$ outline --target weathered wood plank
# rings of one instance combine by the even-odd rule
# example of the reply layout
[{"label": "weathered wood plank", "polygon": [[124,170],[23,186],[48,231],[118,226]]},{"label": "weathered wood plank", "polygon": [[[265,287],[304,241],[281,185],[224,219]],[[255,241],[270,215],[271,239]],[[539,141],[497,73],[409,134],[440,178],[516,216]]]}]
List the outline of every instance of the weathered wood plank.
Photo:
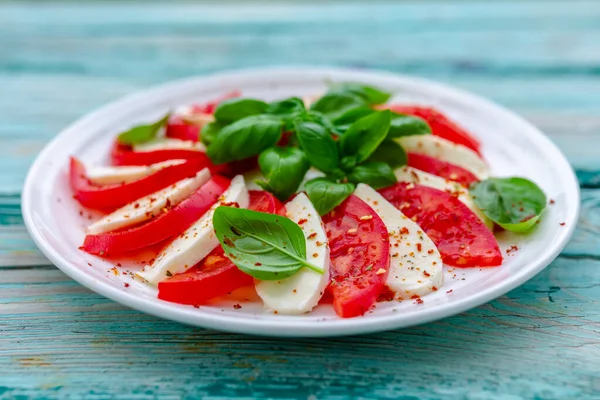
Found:
[{"label": "weathered wood plank", "polygon": [[597,338],[600,331],[600,262],[559,258],[553,265],[520,288],[489,304],[458,316],[424,326],[399,331],[349,338],[298,340],[275,340],[211,332],[161,320],[127,309],[86,290],[52,268],[4,271],[0,276],[0,333],[0,384],[9,395],[77,396],[93,394],[99,397],[122,394],[137,394],[140,398],[160,395],[221,398],[226,396],[306,398],[311,395],[321,398],[338,395],[389,398],[437,398],[450,396],[454,398],[474,398],[498,395],[514,398],[592,398],[599,388],[598,376],[592,372],[600,355]]}]

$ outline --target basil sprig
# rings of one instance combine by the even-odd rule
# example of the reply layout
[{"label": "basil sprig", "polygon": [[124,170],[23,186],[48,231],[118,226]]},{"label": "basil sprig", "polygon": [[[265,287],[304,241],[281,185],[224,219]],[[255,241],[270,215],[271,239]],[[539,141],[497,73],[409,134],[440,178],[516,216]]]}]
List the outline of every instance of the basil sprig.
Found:
[{"label": "basil sprig", "polygon": [[368,161],[356,166],[348,175],[348,180],[356,184],[360,183],[364,183],[377,190],[397,183],[397,179],[391,166],[387,163],[374,161]]},{"label": "basil sprig", "polygon": [[339,157],[337,145],[328,129],[318,123],[297,119],[294,124],[294,129],[300,145],[310,163],[318,169],[326,173],[332,172],[338,167],[339,161]]},{"label": "basil sprig", "polygon": [[245,159],[260,153],[264,150],[275,145],[279,140],[281,136],[282,121],[279,117],[271,115],[254,115],[239,120],[221,129],[207,149],[207,154],[215,164],[221,164],[232,161]]},{"label": "basil sprig", "polygon": [[394,113],[392,113],[392,117],[390,127],[388,134],[388,138],[395,138],[405,136],[420,135],[431,134],[431,128],[426,121],[419,117]]},{"label": "basil sprig", "polygon": [[118,142],[122,144],[128,145],[132,145],[141,143],[149,141],[155,139],[160,129],[164,127],[167,123],[170,116],[170,112],[163,117],[159,120],[151,124],[141,125],[134,127],[127,131],[123,132],[118,135]]},{"label": "basil sprig", "polygon": [[215,108],[214,116],[217,121],[224,122],[234,122],[250,116],[262,114],[266,112],[269,106],[266,102],[260,100],[244,98],[234,98],[222,102]]},{"label": "basil sprig", "polygon": [[258,160],[260,168],[267,181],[257,181],[256,183],[264,189],[272,193],[282,201],[287,200],[298,188],[310,166],[303,151],[297,148],[291,147],[272,147],[263,151],[260,155]]},{"label": "basil sprig", "polygon": [[326,94],[315,102],[311,107],[311,110],[320,112],[321,113],[332,120],[341,117],[345,112],[358,107],[362,107],[367,105],[366,101],[358,95],[348,92],[332,92]]},{"label": "basil sprig", "polygon": [[385,139],[389,130],[391,121],[391,112],[388,110],[373,113],[361,118],[351,125],[338,142],[340,153],[342,157],[341,164],[342,168],[348,170],[360,163],[368,159],[369,157]]},{"label": "basil sprig", "polygon": [[325,273],[322,269],[306,261],[306,239],[299,225],[287,218],[279,215],[259,212],[251,210],[220,206],[215,211],[213,218],[213,223],[216,235],[229,259],[242,271],[260,280],[277,280],[286,278],[293,275],[304,267],[308,268],[321,274]]},{"label": "basil sprig", "polygon": [[343,202],[348,197],[352,194],[355,188],[354,184],[348,183],[335,182],[325,178],[317,178],[307,182],[305,185],[305,189],[308,196],[317,211],[320,215],[324,215],[328,213]]},{"label": "basil sprig", "polygon": [[546,195],[536,184],[524,178],[516,177],[509,178],[491,178],[472,184],[470,191],[475,203],[487,217],[505,229],[514,232],[526,232],[534,227],[546,206]]}]

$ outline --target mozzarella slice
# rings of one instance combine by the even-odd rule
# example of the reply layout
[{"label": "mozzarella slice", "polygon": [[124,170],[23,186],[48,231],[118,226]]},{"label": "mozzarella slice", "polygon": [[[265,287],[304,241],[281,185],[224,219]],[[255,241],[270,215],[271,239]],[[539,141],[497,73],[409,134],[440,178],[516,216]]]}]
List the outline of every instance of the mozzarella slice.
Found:
[{"label": "mozzarella slice", "polygon": [[133,145],[133,152],[149,152],[163,150],[186,150],[202,152],[206,152],[206,148],[203,144],[199,142],[176,139],[166,139],[162,138],[139,144]]},{"label": "mozzarella slice", "polygon": [[201,218],[185,231],[178,236],[157,258],[153,264],[145,266],[144,270],[136,274],[150,283],[155,285],[169,276],[179,273],[184,272],[206,257],[219,243],[213,228],[213,215],[216,208],[221,205],[237,203],[240,208],[248,208],[249,198],[243,176],[238,175],[231,182],[230,186],[213,206]]},{"label": "mozzarella slice", "polygon": [[407,166],[403,166],[395,170],[395,175],[399,182],[407,182],[422,185],[443,191],[455,195],[458,199],[475,213],[491,231],[493,228],[493,223],[477,206],[466,188],[456,182]]},{"label": "mozzarella slice", "polygon": [[422,296],[437,290],[443,285],[443,266],[440,254],[433,242],[421,229],[417,224],[407,217],[377,192],[369,186],[361,183],[357,187],[354,194],[374,209],[384,222],[389,233],[390,245],[390,265],[386,285],[402,299],[410,299],[413,295]]},{"label": "mozzarella slice", "polygon": [[144,197],[119,209],[97,221],[88,227],[88,234],[97,234],[112,231],[134,225],[152,218],[164,210],[180,202],[189,196],[210,179],[211,175],[207,167],[198,172],[195,177],[183,179],[168,187]]},{"label": "mozzarella slice", "polygon": [[97,185],[120,184],[130,183],[153,174],[160,170],[175,165],[183,164],[186,160],[169,160],[163,162],[157,163],[147,166],[119,166],[115,167],[99,166],[93,167],[86,169],[86,174],[90,182]]},{"label": "mozzarella slice", "polygon": [[414,135],[410,136],[406,136],[395,139],[407,152],[421,153],[458,166],[463,168],[471,172],[479,179],[486,179],[489,175],[488,167],[484,161],[477,153],[463,145],[456,144],[447,140],[434,135]]},{"label": "mozzarella slice", "polygon": [[300,226],[306,238],[306,247],[307,261],[323,269],[325,273],[321,274],[307,268],[303,268],[293,275],[285,279],[274,281],[257,281],[256,290],[267,308],[281,314],[301,314],[311,311],[318,303],[324,292],[329,280],[329,248],[327,238],[319,215],[305,193],[300,193],[291,201],[286,204],[288,217],[296,222],[306,220]]}]

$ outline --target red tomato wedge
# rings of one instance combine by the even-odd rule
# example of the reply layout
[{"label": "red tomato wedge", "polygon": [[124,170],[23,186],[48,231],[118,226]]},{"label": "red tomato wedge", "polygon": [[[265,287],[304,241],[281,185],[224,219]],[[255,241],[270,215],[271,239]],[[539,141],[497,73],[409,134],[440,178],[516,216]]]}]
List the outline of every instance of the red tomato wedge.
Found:
[{"label": "red tomato wedge", "polygon": [[470,209],[454,196],[445,192],[425,186],[401,182],[394,185],[380,190],[381,194],[408,217],[413,218],[433,241],[441,254],[443,263],[458,267],[486,267],[497,266],[502,263],[502,255],[494,235]]},{"label": "red tomato wedge", "polygon": [[463,145],[471,149],[480,154],[480,143],[472,135],[445,116],[445,115],[431,107],[398,105],[384,106],[397,113],[417,116],[424,119],[430,126],[434,135],[441,137],[455,143]]},{"label": "red tomato wedge", "polygon": [[473,173],[459,166],[438,159],[427,155],[416,153],[408,153],[408,158],[407,165],[428,173],[450,180],[455,181],[468,188],[471,183],[478,182],[479,180]]},{"label": "red tomato wedge", "polygon": [[330,246],[331,265],[330,269],[332,282],[328,288],[331,292],[335,311],[341,318],[353,317],[363,315],[376,302],[377,298],[383,289],[387,278],[389,265],[389,235],[384,223],[371,207],[352,194],[340,205],[322,218],[324,223]]},{"label": "red tomato wedge", "polygon": [[173,159],[194,160],[199,160],[203,162],[208,166],[212,166],[213,164],[205,153],[198,151],[182,149],[175,149],[159,150],[143,152],[134,152],[130,146],[124,145],[115,140],[111,153],[111,164],[116,166],[129,165],[148,165]]},{"label": "red tomato wedge", "polygon": [[166,128],[165,136],[171,138],[183,140],[194,141],[198,141],[199,139],[200,130],[199,126],[185,122],[184,120],[178,117],[173,117],[168,121]]},{"label": "red tomato wedge", "polygon": [[118,208],[166,187],[185,178],[192,177],[201,169],[208,166],[203,160],[189,160],[184,163],[163,168],[151,175],[129,183],[104,185],[100,186],[94,185],[87,179],[85,167],[77,158],[71,156],[70,165],[70,184],[76,199],[85,207],[105,210]]},{"label": "red tomato wedge", "polygon": [[208,102],[204,104],[198,104],[192,106],[192,113],[198,113],[213,114],[217,106],[223,101],[241,96],[241,92],[236,90],[231,92],[227,93],[219,98]]},{"label": "red tomato wedge", "polygon": [[128,229],[95,235],[87,235],[84,241],[83,250],[91,254],[108,255],[117,255],[149,246],[181,233],[206,213],[224,191],[228,188],[230,183],[229,179],[219,176],[214,176],[190,196],[163,213],[149,221]]},{"label": "red tomato wedge", "polygon": [[[204,303],[213,298],[225,295],[241,287],[253,285],[254,281],[252,277],[242,272],[226,257],[221,246],[217,246],[210,254],[197,264],[183,273],[177,274],[163,281],[159,282],[158,287],[159,292],[158,298],[175,303],[196,305]],[[285,214],[285,207],[271,194],[264,191],[249,191],[250,199],[249,208],[256,211]]]}]

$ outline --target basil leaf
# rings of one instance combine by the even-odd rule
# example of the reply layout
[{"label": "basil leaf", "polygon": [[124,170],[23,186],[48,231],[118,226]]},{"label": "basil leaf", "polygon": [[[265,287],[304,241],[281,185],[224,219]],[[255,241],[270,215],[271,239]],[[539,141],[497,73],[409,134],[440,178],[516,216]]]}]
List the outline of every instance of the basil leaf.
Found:
[{"label": "basil leaf", "polygon": [[242,271],[260,280],[277,280],[286,278],[293,275],[305,266],[319,273],[325,273],[322,269],[311,264],[306,261],[306,240],[299,225],[287,218],[279,215],[259,212],[251,210],[220,206],[215,211],[213,218],[213,223],[216,235],[225,252],[232,262]]},{"label": "basil leaf", "polygon": [[326,214],[342,203],[345,199],[353,193],[355,186],[350,183],[338,183],[330,181],[324,178],[317,178],[307,182],[305,185],[306,192],[309,198],[321,216]]},{"label": "basil leaf", "polygon": [[388,132],[388,138],[395,138],[405,136],[431,134],[431,128],[427,122],[421,118],[414,116],[392,113],[392,116],[390,128]]},{"label": "basil leaf", "polygon": [[200,139],[202,143],[208,146],[213,142],[219,133],[226,125],[226,124],[222,122],[213,121],[206,124],[202,129],[200,135]]},{"label": "basil leaf", "polygon": [[303,102],[300,98],[294,97],[287,99],[270,103],[267,110],[268,114],[276,115],[284,117],[288,117],[296,115],[306,110]]},{"label": "basil leaf", "polygon": [[282,201],[287,200],[298,188],[310,166],[303,151],[297,148],[291,147],[272,147],[263,151],[260,155],[258,161],[261,171],[266,178],[266,182],[256,182],[264,189],[272,193]]},{"label": "basil leaf", "polygon": [[524,178],[513,177],[511,178],[492,178],[472,184],[470,191],[475,203],[487,217],[505,229],[514,232],[525,232],[529,230],[535,225],[546,206],[546,195],[536,184]]},{"label": "basil leaf", "polygon": [[262,114],[266,112],[268,108],[268,104],[263,101],[254,99],[243,99],[236,98],[232,99],[226,100],[218,104],[213,115],[217,121],[226,122],[232,122],[254,115]]},{"label": "basil leaf", "polygon": [[377,190],[397,183],[397,179],[392,168],[387,164],[382,162],[368,161],[355,167],[348,176],[348,180],[356,184],[361,183],[367,184]]},{"label": "basil leaf", "polygon": [[344,92],[351,93],[358,96],[362,98],[369,104],[373,105],[382,104],[387,102],[391,96],[391,93],[382,91],[374,87],[363,84],[357,83],[353,83],[350,82],[346,83],[341,83],[333,85],[331,91],[336,92]]},{"label": "basil leaf", "polygon": [[368,107],[363,106],[363,107],[354,108],[347,111],[335,120],[334,123],[340,132],[345,132],[351,125],[359,119],[375,112],[376,111]]},{"label": "basil leaf", "polygon": [[154,123],[146,125],[141,125],[134,127],[127,131],[123,132],[118,135],[118,142],[122,144],[131,145],[146,142],[155,139],[160,129],[166,125],[170,116],[170,113],[168,113],[163,117]]},{"label": "basil leaf", "polygon": [[393,168],[397,168],[403,166],[407,164],[407,156],[406,152],[401,145],[396,142],[392,140],[386,139],[375,151],[369,158],[368,160],[371,161],[383,162],[390,165]]},{"label": "basil leaf", "polygon": [[377,148],[385,139],[390,126],[391,113],[388,109],[383,111],[379,111],[365,117],[361,118],[351,125],[338,142],[341,155],[351,161],[342,162],[349,166],[353,163],[356,165],[366,160]]},{"label": "basil leaf", "polygon": [[311,110],[320,112],[332,120],[334,120],[342,115],[348,110],[367,105],[364,99],[354,94],[342,92],[338,93],[328,93],[319,99],[311,106]]},{"label": "basil leaf", "polygon": [[314,110],[311,110],[304,113],[299,114],[296,119],[300,118],[302,121],[309,122],[314,122],[326,128],[331,132],[336,135],[340,135],[341,133],[337,128],[331,121],[331,120],[322,113]]},{"label": "basil leaf", "polygon": [[219,164],[247,158],[258,154],[264,150],[275,145],[279,141],[281,134],[282,121],[279,117],[268,115],[255,115],[237,121],[223,128],[207,148],[207,154],[215,164]]},{"label": "basil leaf", "polygon": [[296,120],[294,127],[299,142],[309,162],[318,169],[326,173],[332,172],[338,167],[339,161],[338,149],[336,143],[327,129],[321,125],[314,122],[307,122],[300,120]]}]

